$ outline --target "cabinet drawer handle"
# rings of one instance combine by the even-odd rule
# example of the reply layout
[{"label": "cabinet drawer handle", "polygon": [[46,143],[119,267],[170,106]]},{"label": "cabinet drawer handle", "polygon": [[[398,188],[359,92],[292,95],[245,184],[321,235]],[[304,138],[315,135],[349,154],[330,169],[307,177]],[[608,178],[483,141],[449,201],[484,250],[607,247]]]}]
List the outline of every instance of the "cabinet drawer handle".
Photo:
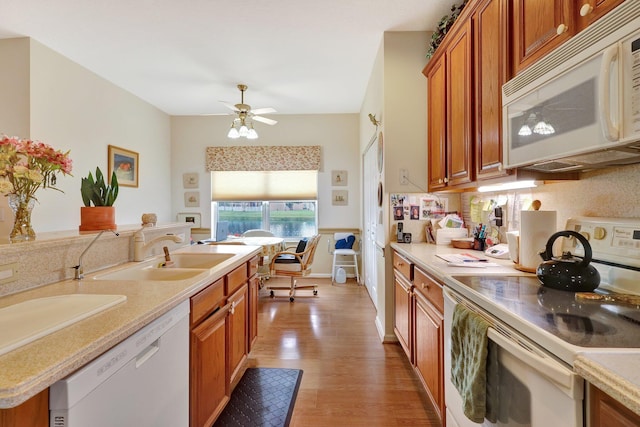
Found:
[{"label": "cabinet drawer handle", "polygon": [[593,11],[593,7],[588,3],[584,3],[580,9],[580,16],[584,17],[591,13]]},{"label": "cabinet drawer handle", "polygon": [[564,24],[560,24],[557,28],[557,34],[560,35],[567,31],[568,30],[568,26]]}]

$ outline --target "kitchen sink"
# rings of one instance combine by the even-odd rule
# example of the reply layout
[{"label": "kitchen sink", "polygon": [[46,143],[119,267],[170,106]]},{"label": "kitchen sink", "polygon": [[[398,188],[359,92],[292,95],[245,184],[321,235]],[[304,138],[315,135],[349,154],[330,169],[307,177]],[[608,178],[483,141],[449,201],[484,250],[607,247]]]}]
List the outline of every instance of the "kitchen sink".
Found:
[{"label": "kitchen sink", "polygon": [[[173,262],[173,267],[164,269],[179,268],[209,269],[235,256],[235,254],[223,253],[206,254],[188,253],[177,253],[175,254],[171,254],[171,259]],[[154,266],[157,267],[162,264],[164,261],[163,259]]]},{"label": "kitchen sink", "polygon": [[12,305],[0,309],[0,355],[8,352],[61,329],[127,300],[125,295],[85,294],[70,294],[49,297],[37,298]]},{"label": "kitchen sink", "polygon": [[177,281],[192,278],[201,274],[208,270],[201,268],[157,268],[153,266],[148,266],[144,268],[128,268],[97,275],[92,278],[95,280],[114,280],[137,281]]}]

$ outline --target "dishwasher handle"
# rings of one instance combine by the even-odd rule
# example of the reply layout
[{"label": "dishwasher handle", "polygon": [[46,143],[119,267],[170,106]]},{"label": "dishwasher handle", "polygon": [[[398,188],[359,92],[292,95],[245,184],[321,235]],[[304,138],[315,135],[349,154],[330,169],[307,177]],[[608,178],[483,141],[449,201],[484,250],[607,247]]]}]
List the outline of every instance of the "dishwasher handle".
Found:
[{"label": "dishwasher handle", "polygon": [[514,341],[506,337],[490,326],[487,333],[488,338],[498,345],[501,349],[507,352],[546,378],[554,383],[567,395],[575,399],[583,392],[578,385],[578,376],[574,372],[555,361],[549,357],[541,354],[537,354]]},{"label": "dishwasher handle", "polygon": [[160,337],[148,346],[143,349],[136,357],[135,368],[136,366],[136,370],[149,360],[154,355],[160,350]]}]

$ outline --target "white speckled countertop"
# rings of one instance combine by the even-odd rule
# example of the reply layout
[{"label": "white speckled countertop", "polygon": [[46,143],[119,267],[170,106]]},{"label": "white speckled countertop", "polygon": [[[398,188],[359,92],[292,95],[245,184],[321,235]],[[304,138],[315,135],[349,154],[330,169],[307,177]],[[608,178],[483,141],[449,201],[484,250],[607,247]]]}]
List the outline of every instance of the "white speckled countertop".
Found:
[{"label": "white speckled countertop", "polygon": [[178,250],[173,253],[193,252],[202,253],[231,253],[236,255],[191,279],[175,281],[150,281],[138,282],[115,280],[94,280],[92,276],[109,271],[123,269],[138,264],[133,262],[91,274],[81,281],[68,280],[10,295],[0,298],[0,308],[35,298],[78,293],[89,294],[118,294],[127,296],[126,302],[122,303],[17,349],[0,356],[0,408],[13,408],[48,387],[56,381],[65,377],[106,351],[161,315],[259,253],[262,248],[255,246],[229,245],[192,245]]},{"label": "white speckled countertop", "polygon": [[[593,349],[581,353],[574,361],[574,370],[586,380],[607,393],[633,411],[640,415],[640,372],[638,368],[640,364],[640,349],[634,349],[606,352]],[[526,274],[515,269],[512,262],[508,260],[490,260],[500,266],[479,269],[458,267],[449,267],[446,262],[436,255],[445,254],[470,252],[476,255],[482,255],[476,251],[455,249],[449,246],[420,243],[410,244],[391,243],[391,247],[441,281],[446,283],[451,282],[450,276],[468,274]]]},{"label": "white speckled countertop", "polygon": [[616,353],[602,353],[592,352],[579,355],[574,362],[574,370],[586,380],[618,401],[640,416],[640,372],[638,368],[640,364],[640,352],[634,351]]}]

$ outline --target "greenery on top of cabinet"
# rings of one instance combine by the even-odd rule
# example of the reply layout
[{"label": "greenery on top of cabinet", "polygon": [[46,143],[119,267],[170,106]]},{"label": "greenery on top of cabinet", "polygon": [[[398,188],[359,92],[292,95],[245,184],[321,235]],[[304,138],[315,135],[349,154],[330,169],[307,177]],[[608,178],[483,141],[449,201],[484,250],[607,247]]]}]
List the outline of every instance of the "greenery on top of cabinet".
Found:
[{"label": "greenery on top of cabinet", "polygon": [[453,4],[451,8],[451,14],[442,17],[431,37],[426,54],[426,58],[429,59],[433,56],[437,48],[462,11],[468,0],[463,0],[460,5]]}]

